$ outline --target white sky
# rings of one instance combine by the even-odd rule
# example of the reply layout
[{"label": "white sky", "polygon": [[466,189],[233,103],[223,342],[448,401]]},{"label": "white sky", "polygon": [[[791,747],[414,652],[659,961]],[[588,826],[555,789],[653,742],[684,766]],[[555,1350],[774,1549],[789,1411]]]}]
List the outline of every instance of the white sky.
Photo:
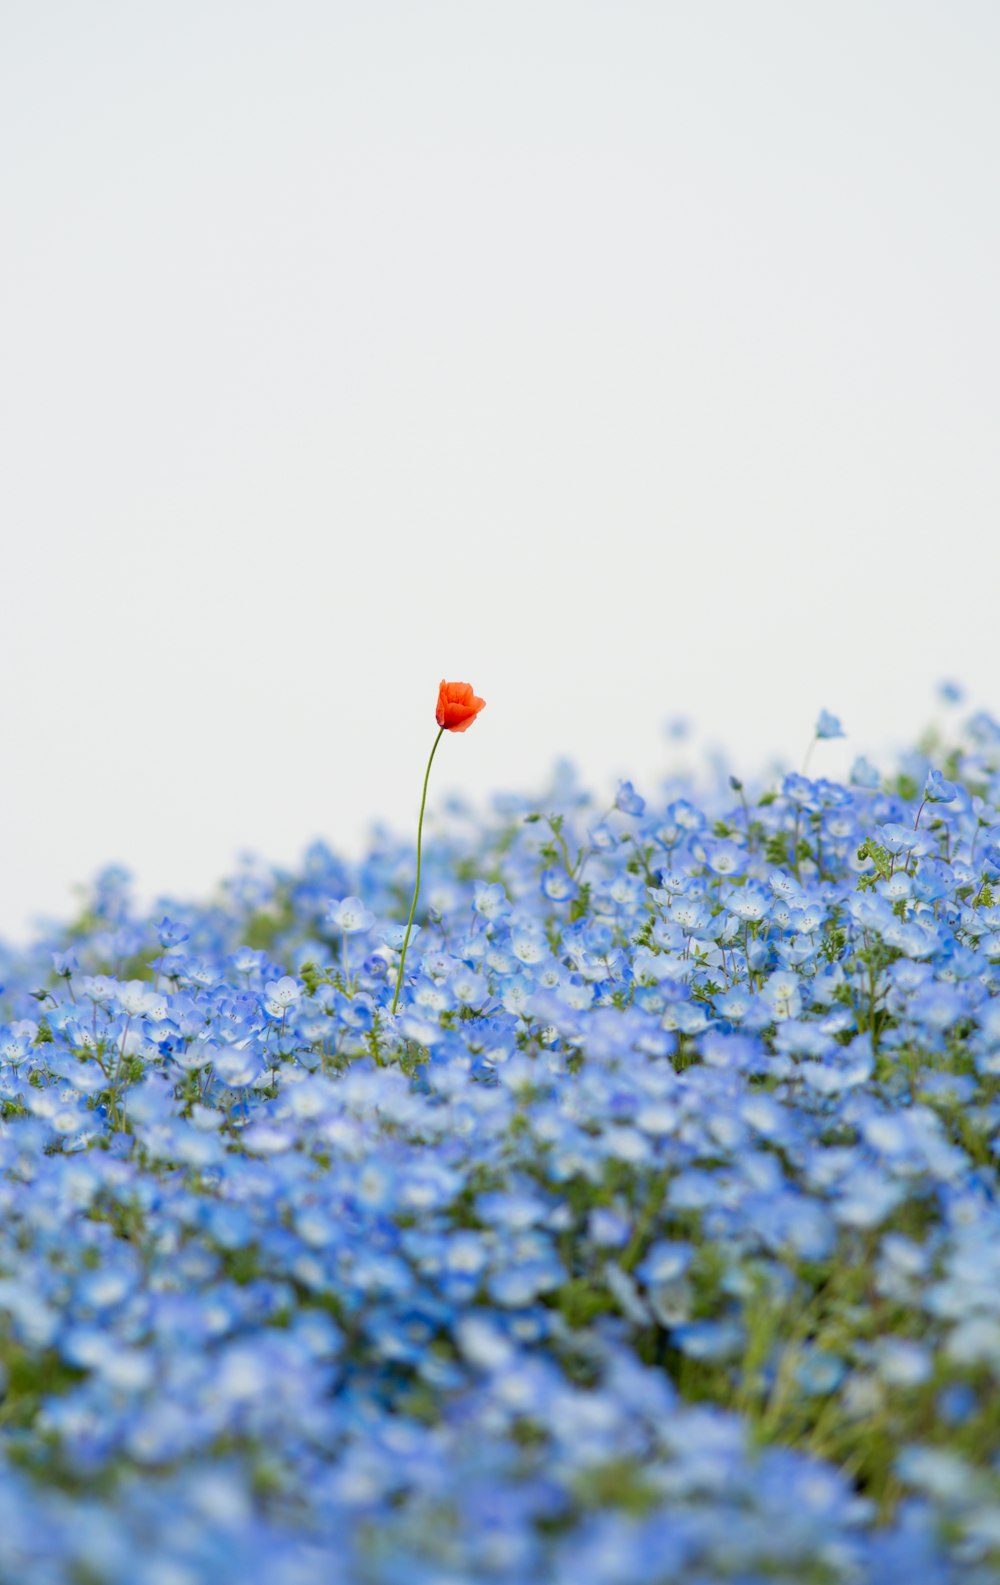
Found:
[{"label": "white sky", "polygon": [[831,774],[922,727],[942,675],[966,682],[972,704],[1000,709],[997,625],[1000,319],[1000,9],[990,0],[754,0],[494,0],[88,1],[0,0],[0,520],[2,524],[0,930],[16,936],[37,913],[69,913],[72,886],[110,859],[128,863],[146,892],[205,893],[245,847],[287,862],[316,834],[351,852],[371,818],[413,830],[440,676],[472,681],[489,706],[472,731],[441,744],[430,797],[541,785],[556,754],[571,755],[599,785],[624,772],[648,791],[675,755],[662,723],[680,713],[750,770],[780,756],[799,763],[820,705],[844,717],[849,743],[819,745],[812,768]]}]

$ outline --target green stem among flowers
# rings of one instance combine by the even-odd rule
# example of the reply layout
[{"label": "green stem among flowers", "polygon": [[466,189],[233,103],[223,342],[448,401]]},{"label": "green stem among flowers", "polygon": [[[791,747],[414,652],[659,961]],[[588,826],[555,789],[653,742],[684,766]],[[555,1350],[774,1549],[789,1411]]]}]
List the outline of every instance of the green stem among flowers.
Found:
[{"label": "green stem among flowers", "polygon": [[400,992],[407,949],[418,900],[421,871],[422,829],[430,771],[437,748],[446,728],[442,726],[439,730],[430,754],[424,779],[418,824],[416,859],[416,872],[415,885],[398,966],[397,979],[391,1011],[395,1015]]},{"label": "green stem among flowers", "polygon": [[406,954],[418,900],[421,868],[422,828],[430,771],[439,742],[445,731],[463,733],[472,725],[485,704],[484,700],[476,696],[470,684],[463,682],[451,682],[441,679],[435,716],[439,730],[430,755],[425,775],[418,822],[416,876],[414,891],[401,952],[391,1012],[395,1015],[401,988]]}]

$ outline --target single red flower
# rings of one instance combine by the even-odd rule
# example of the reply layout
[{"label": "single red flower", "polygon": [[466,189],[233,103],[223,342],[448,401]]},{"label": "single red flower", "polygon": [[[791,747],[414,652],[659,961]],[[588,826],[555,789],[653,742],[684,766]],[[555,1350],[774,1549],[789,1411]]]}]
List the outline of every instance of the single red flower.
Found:
[{"label": "single red flower", "polygon": [[463,682],[449,682],[441,680],[436,712],[437,726],[450,731],[465,732],[485,706],[485,701],[475,695],[471,685]]},{"label": "single red flower", "polygon": [[406,954],[418,900],[421,873],[422,831],[429,778],[432,764],[444,731],[465,732],[485,706],[485,701],[476,696],[470,684],[441,680],[436,711],[436,720],[440,729],[432,747],[425,774],[417,829],[416,872],[414,891],[401,950],[391,1011],[395,1015],[402,985]]}]

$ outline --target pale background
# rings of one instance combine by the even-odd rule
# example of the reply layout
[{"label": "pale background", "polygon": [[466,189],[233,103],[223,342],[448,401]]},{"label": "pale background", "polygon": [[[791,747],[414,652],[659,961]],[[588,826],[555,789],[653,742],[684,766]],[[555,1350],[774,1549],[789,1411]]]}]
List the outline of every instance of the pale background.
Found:
[{"label": "pale background", "polygon": [[[412,834],[440,676],[472,681],[489,706],[472,731],[441,744],[431,797],[542,785],[556,754],[569,754],[602,789],[626,772],[647,792],[669,765],[720,742],[745,770],[801,760],[819,706],[842,715],[849,742],[818,745],[813,769],[839,775],[857,751],[886,752],[932,716],[938,678],[964,680],[971,705],[1000,709],[998,648],[1000,8],[990,0],[787,1],[343,0],[0,1],[0,510],[2,514],[0,930],[18,936],[32,915],[70,912],[71,886],[111,859],[130,865],[144,892],[205,893],[245,847],[288,862],[317,834],[352,853],[373,817]],[[681,714],[702,732],[694,747],[672,744],[663,723]]]}]

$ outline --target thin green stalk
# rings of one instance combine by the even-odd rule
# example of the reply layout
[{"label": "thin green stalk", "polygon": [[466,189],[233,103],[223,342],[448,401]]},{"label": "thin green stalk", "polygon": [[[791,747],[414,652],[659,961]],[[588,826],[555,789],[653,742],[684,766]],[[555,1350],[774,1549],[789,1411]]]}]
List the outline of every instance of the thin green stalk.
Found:
[{"label": "thin green stalk", "polygon": [[394,997],[391,1012],[395,1014],[401,987],[406,954],[419,894],[421,869],[422,829],[430,771],[437,748],[446,728],[442,727],[439,731],[432,748],[425,775],[418,824],[415,886],[401,952]]}]

